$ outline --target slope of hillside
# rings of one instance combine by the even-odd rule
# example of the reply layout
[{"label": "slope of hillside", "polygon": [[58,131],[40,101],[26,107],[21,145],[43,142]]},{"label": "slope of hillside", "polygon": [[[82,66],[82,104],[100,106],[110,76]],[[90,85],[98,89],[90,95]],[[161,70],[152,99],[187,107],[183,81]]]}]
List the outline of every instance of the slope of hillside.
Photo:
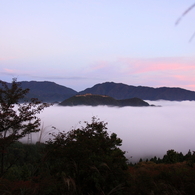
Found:
[{"label": "slope of hillside", "polygon": [[[73,96],[77,94],[83,95],[84,94],[104,95],[111,97],[118,100],[130,99],[135,97],[144,100],[161,100],[159,99],[166,100],[176,101],[191,100],[195,100],[195,92],[188,90],[180,88],[173,88],[165,87],[157,88],[138,86],[134,86],[128,85],[121,83],[108,82],[100,84],[97,84],[90,88],[88,88],[82,91],[78,92],[70,88],[57,84],[53,82],[45,81],[41,82],[37,81],[33,81],[27,82],[28,81],[19,82],[24,89],[29,87],[30,91],[26,98],[37,98],[44,102],[60,102]],[[7,84],[10,85],[10,83]]]},{"label": "slope of hillside", "polygon": [[30,90],[28,95],[26,96],[29,98],[37,98],[42,101],[45,102],[60,102],[64,100],[78,93],[74,90],[70,88],[60,85],[57,84],[53,82],[45,81],[41,82],[35,81],[26,82],[28,81],[21,81],[23,82],[18,82],[20,83],[22,88],[29,88]]},{"label": "slope of hillside", "polygon": [[98,84],[93,86],[93,87],[85,89],[84,91],[79,92],[79,94],[84,94],[89,93],[93,94],[106,95],[114,98],[119,100],[122,99],[127,99],[136,97],[145,100],[161,100],[159,99],[175,101],[190,100],[195,100],[195,92],[193,91],[187,90],[180,88],[172,88],[166,87],[156,88],[139,86],[137,87],[124,84],[120,83],[108,82],[100,84]]},{"label": "slope of hillside", "polygon": [[118,107],[127,106],[148,106],[150,105],[146,102],[138,98],[127,99],[123,100],[117,100],[111,97],[107,96],[99,95],[86,94],[82,95],[76,95],[65,100],[58,105],[67,106],[74,106],[83,105],[96,106],[100,105],[113,106],[120,106]]}]

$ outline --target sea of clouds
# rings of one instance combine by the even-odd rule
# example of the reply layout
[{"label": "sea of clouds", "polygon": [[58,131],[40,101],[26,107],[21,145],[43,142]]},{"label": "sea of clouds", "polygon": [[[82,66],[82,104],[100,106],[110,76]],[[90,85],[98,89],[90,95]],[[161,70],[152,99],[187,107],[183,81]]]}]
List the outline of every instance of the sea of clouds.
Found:
[{"label": "sea of clouds", "polygon": [[[66,107],[55,105],[45,109],[39,116],[42,122],[42,135],[41,140],[44,141],[49,139],[49,132],[68,131],[74,128],[79,128],[82,124],[84,127],[84,121],[91,122],[92,117],[94,116],[107,123],[108,131],[109,134],[114,133],[123,140],[121,148],[122,150],[126,151],[126,155],[130,160],[132,162],[136,162],[141,158],[146,159],[154,156],[163,157],[167,150],[173,149],[178,152],[183,152],[183,155],[187,153],[190,148],[191,151],[195,150],[195,101],[184,101],[180,102],[174,101],[146,101],[150,104],[159,105],[158,107],[122,107],[124,108],[101,106],[93,107],[87,106]],[[40,135],[37,134],[32,137],[33,142],[38,141]]]}]

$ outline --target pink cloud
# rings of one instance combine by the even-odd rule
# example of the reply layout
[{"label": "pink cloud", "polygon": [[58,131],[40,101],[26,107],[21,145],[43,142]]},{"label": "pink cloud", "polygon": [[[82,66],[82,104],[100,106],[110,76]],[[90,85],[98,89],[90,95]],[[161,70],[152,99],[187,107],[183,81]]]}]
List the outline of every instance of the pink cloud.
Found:
[{"label": "pink cloud", "polygon": [[195,59],[185,58],[179,57],[181,58],[158,58],[144,59],[120,58],[114,61],[99,61],[94,63],[84,70],[83,69],[83,74],[91,77],[92,78],[97,78],[103,81],[107,81],[122,82],[131,85],[139,86],[140,85],[144,86],[157,87],[161,87],[165,86],[170,87],[179,87],[195,91],[195,85],[194,87],[195,79]]},{"label": "pink cloud", "polygon": [[[186,80],[187,77],[183,75],[173,75],[173,78],[180,80]],[[188,78],[189,78],[189,77],[188,76]]]},{"label": "pink cloud", "polygon": [[[173,78],[179,81],[180,81],[188,83],[191,82],[189,83],[195,83],[195,79],[193,75],[189,75],[186,74],[182,75],[173,75]],[[194,84],[190,84],[192,85]]]},{"label": "pink cloud", "polygon": [[17,57],[0,57],[0,61],[5,61],[15,59],[17,59]]},{"label": "pink cloud", "polygon": [[9,75],[13,77],[17,77],[21,75],[29,75],[29,72],[25,71],[18,70],[14,69],[7,68],[3,68],[1,72],[0,73],[3,74]]},{"label": "pink cloud", "polygon": [[121,62],[120,62],[116,60],[114,61],[107,61],[103,60],[105,61],[98,61],[89,66],[89,70],[92,71],[98,71],[103,73],[104,72],[109,72],[113,74],[116,73],[123,73],[125,69],[124,63],[123,65]]},{"label": "pink cloud", "polygon": [[90,66],[92,70],[98,70],[106,68],[109,66],[109,63],[105,61],[102,61],[98,62],[94,65]]},{"label": "pink cloud", "polygon": [[120,71],[120,66],[114,62],[104,61],[98,61],[91,65],[83,71],[86,73],[90,73],[101,77],[101,75],[105,77],[106,75],[109,79],[109,76],[112,76],[118,74]]},{"label": "pink cloud", "polygon": [[176,58],[164,58],[142,59],[121,58],[118,60],[118,64],[124,67],[123,70],[123,74],[130,77],[134,76],[134,78],[127,80],[127,82],[136,83],[140,85],[150,86],[157,87],[167,86],[174,87],[180,87],[188,89],[195,91],[195,76],[194,78],[195,72],[195,58],[181,58],[183,57],[178,58],[174,57]]},{"label": "pink cloud", "polygon": [[126,70],[125,68],[126,73],[134,74],[138,74],[150,72],[169,71],[190,71],[195,70],[195,59],[193,60],[194,61],[183,58],[163,58],[145,59],[135,59],[121,58],[118,62],[126,66]]},{"label": "pink cloud", "polygon": [[186,88],[190,89],[194,91],[195,91],[195,85],[186,85]]},{"label": "pink cloud", "polygon": [[172,72],[167,72],[167,74],[154,74],[149,76],[146,74],[142,76],[142,80],[144,83],[148,83],[152,86],[157,87],[167,86],[168,87],[178,87],[186,89],[195,91],[195,79],[193,75],[194,74],[190,75],[187,71],[187,73],[181,71],[181,72],[176,73]]},{"label": "pink cloud", "polygon": [[4,72],[9,73],[17,73],[17,71],[16,70],[4,68]]}]

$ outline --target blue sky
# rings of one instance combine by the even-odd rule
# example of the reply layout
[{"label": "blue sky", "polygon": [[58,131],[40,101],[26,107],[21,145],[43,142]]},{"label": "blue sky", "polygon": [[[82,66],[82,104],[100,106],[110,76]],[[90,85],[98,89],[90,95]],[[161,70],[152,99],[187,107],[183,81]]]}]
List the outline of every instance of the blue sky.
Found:
[{"label": "blue sky", "polygon": [[183,12],[195,3],[194,0],[139,0],[135,1],[127,0],[36,0],[30,0],[26,1],[22,0],[0,0],[0,76],[1,80],[10,82],[14,76],[20,81],[28,81],[32,80],[43,81],[52,81],[79,91],[99,83],[110,81],[124,83],[128,85],[158,87],[166,86],[171,87],[179,87],[195,91],[195,37],[190,43],[189,41],[195,30],[194,18],[195,16],[195,9],[193,9],[186,15],[182,19],[178,25],[174,25]]}]

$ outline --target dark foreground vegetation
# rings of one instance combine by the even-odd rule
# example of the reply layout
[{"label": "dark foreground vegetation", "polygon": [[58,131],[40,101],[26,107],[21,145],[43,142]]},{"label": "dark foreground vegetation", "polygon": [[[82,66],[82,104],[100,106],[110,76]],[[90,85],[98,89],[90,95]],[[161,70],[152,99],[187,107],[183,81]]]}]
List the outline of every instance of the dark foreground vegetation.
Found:
[{"label": "dark foreground vegetation", "polygon": [[[6,167],[12,165],[0,179],[0,194],[13,194],[34,195],[38,194],[43,195],[58,194],[83,195],[88,194],[93,195],[116,194],[120,195],[125,194],[162,194],[193,195],[195,191],[195,168],[194,164],[195,155],[190,153],[183,156],[183,161],[177,160],[172,161],[173,156],[169,156],[171,160],[166,162],[143,161],[136,164],[128,164],[120,149],[111,147],[111,140],[117,140],[114,133],[114,138],[109,137],[108,143],[100,143],[101,135],[96,134],[95,142],[91,143],[87,136],[82,135],[77,141],[73,141],[71,137],[73,132],[69,134],[59,134],[54,140],[44,144],[38,143],[33,145],[29,145],[16,142],[9,147],[6,151]],[[164,158],[168,158],[166,153]],[[84,134],[89,132],[84,131]],[[155,157],[151,160],[157,159]]]},{"label": "dark foreground vegetation", "polygon": [[155,195],[153,194],[165,195],[169,194],[174,195],[195,195],[195,154],[190,151],[185,155],[172,150],[167,151],[162,159],[155,157],[146,160],[140,159],[140,162],[136,164],[131,164],[125,156],[125,152],[120,149],[122,141],[114,132],[110,136],[107,131],[107,124],[93,117],[91,122],[85,122],[85,126],[66,132],[62,132],[54,133],[51,139],[44,143],[38,142],[35,145],[19,143],[20,139],[34,132],[39,132],[40,120],[37,116],[38,113],[48,106],[34,99],[21,105],[18,100],[24,97],[28,90],[24,90],[19,87],[15,80],[13,80],[11,88],[7,87],[6,83],[0,82],[2,86],[0,89],[0,194],[5,195],[98,195]]}]

